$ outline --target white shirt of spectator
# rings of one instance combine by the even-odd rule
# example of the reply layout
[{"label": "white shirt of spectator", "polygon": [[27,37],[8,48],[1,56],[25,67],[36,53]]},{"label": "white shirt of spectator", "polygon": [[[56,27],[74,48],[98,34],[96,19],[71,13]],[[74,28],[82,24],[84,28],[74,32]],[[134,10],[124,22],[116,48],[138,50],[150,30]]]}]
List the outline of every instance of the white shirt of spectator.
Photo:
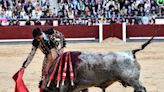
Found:
[{"label": "white shirt of spectator", "polygon": [[74,14],[73,10],[69,11],[68,12],[68,17],[72,19],[74,18]]},{"label": "white shirt of spectator", "polygon": [[32,15],[32,19],[40,19],[40,17],[38,13],[36,13]]},{"label": "white shirt of spectator", "polygon": [[32,17],[33,19],[37,19],[40,18],[41,14],[42,16],[42,12],[39,8],[39,10],[34,9],[33,11],[32,9]]},{"label": "white shirt of spectator", "polygon": [[36,16],[35,15],[37,12],[34,8],[32,11],[32,16]]},{"label": "white shirt of spectator", "polygon": [[34,7],[38,4],[37,1],[38,0],[32,0],[31,2],[33,7]]},{"label": "white shirt of spectator", "polygon": [[42,14],[42,12],[39,8],[38,13],[38,15],[41,16]]},{"label": "white shirt of spectator", "polygon": [[12,19],[17,19],[17,15],[16,17],[14,13],[12,15]]},{"label": "white shirt of spectator", "polygon": [[20,13],[21,16],[25,16],[26,11],[25,13],[24,9],[22,9],[22,11]]},{"label": "white shirt of spectator", "polygon": [[137,6],[142,3],[144,3],[144,0],[136,0],[136,4]]},{"label": "white shirt of spectator", "polygon": [[29,20],[29,17],[26,13],[23,17],[23,19]]},{"label": "white shirt of spectator", "polygon": [[142,19],[142,23],[145,24],[149,24],[149,20],[148,16],[143,16]]},{"label": "white shirt of spectator", "polygon": [[5,16],[9,17],[12,17],[12,12],[9,8],[7,11],[6,9]]},{"label": "white shirt of spectator", "polygon": [[111,5],[115,6],[115,2],[113,1],[104,1],[103,6],[105,9],[109,7]]},{"label": "white shirt of spectator", "polygon": [[150,6],[150,2],[151,1],[147,0],[144,6],[145,10],[150,10],[151,4]]},{"label": "white shirt of spectator", "polygon": [[67,11],[68,11],[69,5],[65,3],[64,6]]}]

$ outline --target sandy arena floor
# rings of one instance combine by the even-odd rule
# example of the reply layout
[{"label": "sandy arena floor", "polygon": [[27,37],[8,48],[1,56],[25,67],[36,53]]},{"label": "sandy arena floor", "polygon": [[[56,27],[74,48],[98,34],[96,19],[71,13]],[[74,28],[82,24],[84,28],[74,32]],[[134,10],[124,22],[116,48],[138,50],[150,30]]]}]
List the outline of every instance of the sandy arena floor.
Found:
[{"label": "sandy arena floor", "polygon": [[[147,89],[148,92],[164,92],[164,42],[155,42],[151,44],[150,44],[146,49],[138,53],[137,52],[137,57],[138,61],[141,65],[141,75],[140,79]],[[13,92],[14,90],[14,81],[12,80],[12,76],[22,65],[22,64],[26,58],[31,49],[31,44],[27,44],[9,45],[0,44],[0,92]],[[134,42],[124,43],[116,39],[109,39],[100,44],[95,42],[96,43],[68,43],[67,47],[64,51],[84,51],[101,52],[118,51],[122,51],[131,50],[140,47],[140,45],[144,42]],[[41,51],[38,50],[32,62],[25,71],[24,79],[25,83],[30,91],[31,92],[38,92],[38,83],[40,79],[41,69],[43,58],[44,57]],[[133,90],[131,87],[125,88],[119,83],[114,83],[113,85],[107,88],[107,92],[133,92]],[[93,87],[93,88],[88,89],[92,92],[100,92],[102,91],[98,88]]]}]

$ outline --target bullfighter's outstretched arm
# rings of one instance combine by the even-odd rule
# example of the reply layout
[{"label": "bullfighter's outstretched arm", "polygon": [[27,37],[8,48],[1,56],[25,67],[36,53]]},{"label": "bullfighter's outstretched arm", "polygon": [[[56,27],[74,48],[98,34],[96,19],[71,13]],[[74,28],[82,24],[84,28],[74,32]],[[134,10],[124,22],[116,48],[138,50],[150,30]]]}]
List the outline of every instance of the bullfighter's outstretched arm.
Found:
[{"label": "bullfighter's outstretched arm", "polygon": [[30,64],[36,52],[37,49],[34,45],[31,50],[31,51],[26,59],[23,64],[22,67],[25,68]]}]

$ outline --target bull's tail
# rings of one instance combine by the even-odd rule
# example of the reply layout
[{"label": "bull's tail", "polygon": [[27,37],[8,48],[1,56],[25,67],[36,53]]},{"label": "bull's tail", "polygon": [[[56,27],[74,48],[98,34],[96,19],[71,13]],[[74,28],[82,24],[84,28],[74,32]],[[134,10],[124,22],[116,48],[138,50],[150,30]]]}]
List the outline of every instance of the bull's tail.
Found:
[{"label": "bull's tail", "polygon": [[154,39],[155,35],[152,37],[150,38],[152,39],[150,39],[141,46],[141,48],[132,50],[132,52],[135,58],[135,53],[142,50],[151,43],[152,40]]}]

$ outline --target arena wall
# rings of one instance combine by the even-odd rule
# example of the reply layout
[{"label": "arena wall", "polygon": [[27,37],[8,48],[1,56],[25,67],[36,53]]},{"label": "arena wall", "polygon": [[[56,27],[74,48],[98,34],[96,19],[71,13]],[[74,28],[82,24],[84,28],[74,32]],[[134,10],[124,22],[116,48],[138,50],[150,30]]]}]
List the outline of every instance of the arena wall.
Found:
[{"label": "arena wall", "polygon": [[127,33],[126,31],[127,35],[126,34],[127,38],[132,37],[150,37],[156,33],[157,30],[159,32],[155,35],[161,37],[164,37],[164,25],[129,25],[125,26],[128,27],[126,29]]},{"label": "arena wall", "polygon": [[[1,26],[0,29],[0,40],[9,39],[32,39],[32,31],[33,29],[38,27],[44,30],[45,29],[49,28],[53,28],[57,30],[58,30],[64,34],[66,38],[99,38],[99,26],[97,25],[93,26],[81,25],[64,25],[62,26],[56,26],[58,27],[50,26]],[[164,26],[162,25],[127,25],[126,28],[126,32],[127,36],[125,37],[151,37],[158,29],[158,33],[157,36],[164,37]],[[103,39],[105,39],[111,37],[116,37],[120,39],[122,39],[122,24],[113,24],[109,25],[104,25],[103,28]]]}]

